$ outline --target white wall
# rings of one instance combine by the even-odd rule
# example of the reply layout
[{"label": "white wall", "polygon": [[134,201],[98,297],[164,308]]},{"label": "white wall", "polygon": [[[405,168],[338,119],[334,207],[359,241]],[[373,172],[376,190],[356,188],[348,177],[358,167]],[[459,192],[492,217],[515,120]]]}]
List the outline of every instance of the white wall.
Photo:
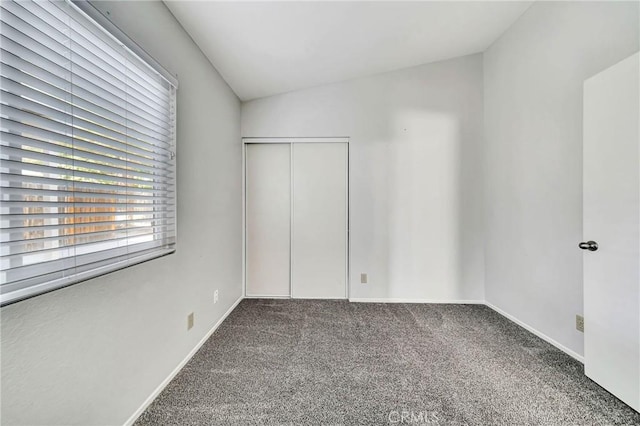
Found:
[{"label": "white wall", "polygon": [[[638,3],[537,2],[484,55],[484,108],[483,104],[483,55],[474,55],[248,102],[242,106],[242,136],[351,136],[351,297],[360,299],[483,300],[486,277],[486,300],[580,354],[583,336],[574,330],[574,314],[582,312],[582,254],[575,246],[582,238],[582,80],[638,50]],[[178,111],[179,242],[176,254],[2,308],[2,424],[122,424],[140,405],[241,295],[241,190],[240,103],[161,2],[99,2],[117,24],[179,78]],[[186,315],[195,311],[195,328],[186,332]],[[369,273],[369,284],[358,283],[361,272]],[[220,289],[220,302],[213,306],[213,290]],[[485,112],[486,144],[482,137]]]},{"label": "white wall", "polygon": [[[456,59],[242,103],[242,135],[246,137],[285,137],[350,136],[351,298],[431,300],[436,301],[483,300],[482,177],[482,55],[473,55]],[[369,284],[360,284],[360,273],[369,273]]]},{"label": "white wall", "polygon": [[582,314],[582,253],[576,246],[582,239],[582,87],[585,79],[637,51],[639,47],[638,2],[537,2],[484,54],[485,100],[485,204],[486,208],[485,279],[487,301],[579,355],[583,354],[583,334],[575,330],[575,314]]},{"label": "white wall", "polygon": [[[241,295],[241,183],[240,102],[161,2],[103,2],[99,8],[110,11],[110,18],[168,69],[179,74],[180,86],[178,93],[178,253],[2,308],[2,424],[44,424],[115,425],[124,423],[153,391],[172,371]],[[195,311],[195,327],[187,332],[187,314]],[[220,301],[213,305],[214,289],[220,290]]]}]

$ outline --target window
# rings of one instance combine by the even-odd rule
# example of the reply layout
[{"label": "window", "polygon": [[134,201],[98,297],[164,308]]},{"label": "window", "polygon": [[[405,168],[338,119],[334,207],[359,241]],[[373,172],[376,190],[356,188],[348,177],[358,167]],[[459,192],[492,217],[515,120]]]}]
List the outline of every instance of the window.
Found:
[{"label": "window", "polygon": [[151,61],[134,45],[114,29],[109,32],[85,13],[91,6],[87,3],[80,7],[68,1],[21,1],[1,1],[0,186],[0,301],[3,305],[172,252],[176,242],[175,179],[175,153],[176,81]]}]

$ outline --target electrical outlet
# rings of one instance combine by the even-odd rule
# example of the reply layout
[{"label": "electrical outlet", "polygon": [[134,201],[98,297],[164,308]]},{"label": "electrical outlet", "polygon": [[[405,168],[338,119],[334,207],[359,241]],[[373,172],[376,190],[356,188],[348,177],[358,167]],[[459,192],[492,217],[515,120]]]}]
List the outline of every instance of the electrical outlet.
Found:
[{"label": "electrical outlet", "polygon": [[576,315],[576,329],[581,332],[584,332],[584,317],[580,315]]},{"label": "electrical outlet", "polygon": [[368,282],[368,278],[367,273],[361,273],[361,283],[366,284]]},{"label": "electrical outlet", "polygon": [[218,302],[218,291],[217,288],[214,292],[214,304]]},{"label": "electrical outlet", "polygon": [[187,320],[187,329],[190,330],[194,325],[194,314],[193,312],[189,314]]}]

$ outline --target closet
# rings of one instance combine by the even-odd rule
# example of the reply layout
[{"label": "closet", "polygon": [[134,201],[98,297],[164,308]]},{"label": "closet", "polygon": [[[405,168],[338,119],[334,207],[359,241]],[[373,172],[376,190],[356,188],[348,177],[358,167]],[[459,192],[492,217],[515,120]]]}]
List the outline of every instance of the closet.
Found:
[{"label": "closet", "polygon": [[268,139],[246,138],[245,143],[245,293],[247,297],[278,297],[338,299],[347,298],[348,242],[348,140],[343,138]]}]

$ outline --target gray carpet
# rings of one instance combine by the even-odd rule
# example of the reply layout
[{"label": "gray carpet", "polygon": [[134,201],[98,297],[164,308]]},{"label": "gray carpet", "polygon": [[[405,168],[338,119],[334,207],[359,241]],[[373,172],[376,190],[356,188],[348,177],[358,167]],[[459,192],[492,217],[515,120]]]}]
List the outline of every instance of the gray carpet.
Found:
[{"label": "gray carpet", "polygon": [[479,305],[365,304],[336,301],[268,300],[244,300],[138,420],[135,425],[245,425],[256,424],[301,425],[375,425],[380,424],[469,425],[640,425],[640,415],[584,376],[582,364],[486,307]]}]

